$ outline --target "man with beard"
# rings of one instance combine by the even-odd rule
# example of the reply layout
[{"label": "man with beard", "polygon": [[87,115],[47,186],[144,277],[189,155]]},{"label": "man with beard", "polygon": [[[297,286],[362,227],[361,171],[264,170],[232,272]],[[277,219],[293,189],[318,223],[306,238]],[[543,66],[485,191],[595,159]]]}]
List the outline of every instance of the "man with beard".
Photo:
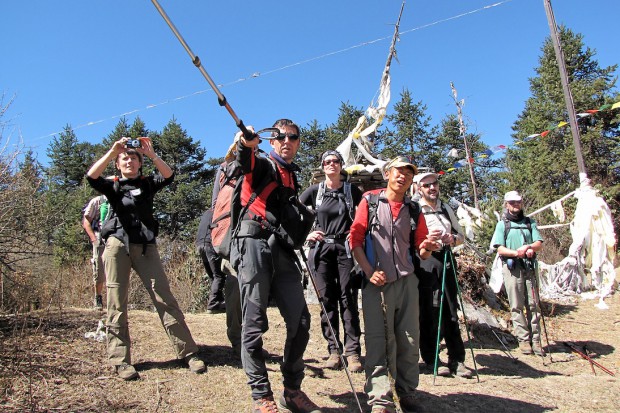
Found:
[{"label": "man with beard", "polygon": [[533,292],[537,285],[533,277],[537,277],[535,264],[536,253],[542,250],[542,238],[533,219],[525,216],[522,207],[522,196],[516,191],[511,191],[504,194],[505,212],[503,219],[497,223],[492,244],[496,247],[503,262],[503,273],[504,283],[511,309],[511,319],[513,327],[513,333],[519,341],[519,348],[523,354],[531,354],[544,355],[540,338],[539,314],[536,310],[536,302]]},{"label": "man with beard", "polygon": [[[434,366],[438,331],[446,343],[448,355],[448,365],[439,364],[437,374],[441,376],[455,375],[464,378],[472,378],[471,372],[464,364],[466,351],[460,333],[458,315],[458,291],[456,269],[452,265],[451,253],[450,246],[462,244],[464,240],[463,232],[451,207],[439,199],[439,183],[437,174],[428,172],[416,176],[420,198],[419,202],[429,233],[441,241],[442,249],[432,252],[430,257],[425,260],[416,259],[416,272],[419,278],[420,314],[420,354],[428,370]],[[440,307],[443,295],[444,310],[440,321]],[[426,238],[426,234],[420,233],[415,237]],[[442,280],[445,276],[445,286],[442,292]]]}]

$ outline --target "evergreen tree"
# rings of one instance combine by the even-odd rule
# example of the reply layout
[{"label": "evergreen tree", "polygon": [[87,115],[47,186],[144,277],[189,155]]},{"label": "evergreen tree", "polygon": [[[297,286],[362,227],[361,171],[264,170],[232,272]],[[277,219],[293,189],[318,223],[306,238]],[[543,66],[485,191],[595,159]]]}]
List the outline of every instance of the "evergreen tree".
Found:
[{"label": "evergreen tree", "polygon": [[[531,98],[527,100],[525,108],[513,126],[513,138],[518,146],[509,150],[507,156],[508,178],[511,188],[521,190],[525,195],[525,199],[536,205],[544,205],[573,190],[579,186],[579,175],[570,127],[556,128],[559,121],[568,121],[557,62],[551,38],[547,38],[543,46],[536,77],[530,79]],[[596,184],[603,188],[611,207],[617,209],[620,201],[620,131],[619,127],[620,119],[618,112],[598,112],[591,118],[584,118],[580,123],[581,146],[588,177]],[[601,68],[595,58],[595,52],[584,45],[582,35],[573,33],[570,29],[560,26],[560,37],[566,63],[569,81],[575,108],[578,113],[591,109],[597,109],[616,101],[619,96],[615,88],[616,78],[613,74],[618,65]],[[527,136],[550,130],[546,136],[527,140]],[[620,229],[616,221],[616,233]]]},{"label": "evergreen tree", "polygon": [[67,124],[58,137],[53,138],[47,150],[47,154],[50,160],[50,166],[46,172],[50,181],[50,188],[53,190],[63,190],[68,191],[74,189],[80,185],[87,170],[90,166],[95,155],[93,145],[86,143],[80,143],[72,128]]},{"label": "evergreen tree", "polygon": [[[209,183],[213,180],[215,169],[207,167],[205,163],[206,152],[199,143],[194,141],[173,117],[160,133],[150,133],[156,151],[168,164],[175,172],[174,182],[155,197],[155,212],[160,223],[160,230],[173,237],[193,238],[196,222],[207,207],[211,195]],[[145,160],[145,164],[150,164],[149,160]],[[151,164],[144,167],[152,168]]]},{"label": "evergreen tree", "polygon": [[388,115],[387,119],[395,130],[390,130],[385,133],[385,137],[381,140],[381,145],[382,149],[381,154],[384,159],[390,159],[399,155],[403,155],[410,156],[416,165],[426,167],[431,167],[435,161],[431,158],[431,154],[435,146],[437,131],[436,127],[431,126],[431,117],[426,114],[427,106],[420,101],[414,103],[412,96],[408,89],[404,89],[400,96],[400,101],[394,104],[394,114]]}]

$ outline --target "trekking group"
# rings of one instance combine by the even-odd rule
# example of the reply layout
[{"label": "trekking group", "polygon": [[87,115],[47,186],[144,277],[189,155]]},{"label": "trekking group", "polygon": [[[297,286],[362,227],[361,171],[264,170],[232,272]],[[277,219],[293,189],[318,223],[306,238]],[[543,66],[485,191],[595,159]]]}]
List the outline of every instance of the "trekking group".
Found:
[{"label": "trekking group", "polygon": [[[383,169],[387,187],[364,192],[347,181],[342,154],[328,149],[320,158],[324,181],[302,191],[296,173],[300,170],[294,160],[300,146],[301,130],[289,119],[279,119],[269,131],[270,154],[261,153],[259,135],[238,133],[216,175],[211,205],[201,219],[196,245],[212,285],[207,308],[209,313],[226,312],[227,336],[241,362],[250,386],[254,412],[294,412],[317,413],[322,411],[301,389],[305,371],[304,354],[310,338],[310,315],[304,294],[304,263],[321,303],[321,329],[327,346],[325,368],[365,374],[365,390],[372,413],[395,411],[397,403],[404,412],[415,411],[419,372],[471,378],[473,372],[465,366],[465,349],[458,324],[459,289],[452,247],[464,242],[463,232],[451,207],[440,200],[439,175],[419,172],[410,159],[401,155],[387,162]],[[174,180],[174,171],[156,154],[149,138],[120,138],[87,172],[87,181],[99,194],[84,210],[83,226],[93,245],[93,271],[96,307],[103,308],[103,283],[107,284],[107,351],[109,362],[125,381],[140,377],[131,362],[128,320],[128,288],[131,268],[137,273],[152,300],[178,359],[196,374],[207,370],[166,277],[156,244],[158,225],[152,205],[155,194]],[[514,329],[523,353],[542,353],[539,326],[532,283],[536,253],[543,245],[534,221],[524,217],[519,193],[511,191],[505,197],[509,225],[500,220],[493,239],[505,264],[504,278],[509,298]],[[262,335],[269,329],[267,307],[274,302],[286,324],[286,336],[280,366],[284,387],[277,398],[269,380]],[[145,156],[151,160],[158,172],[148,176],[141,175]],[[360,290],[364,325],[365,355],[361,345],[362,332],[358,299]],[[446,340],[447,362],[439,360],[440,340]],[[118,173],[105,179],[101,176],[111,162]],[[417,189],[416,198],[410,197],[412,184]],[[302,248],[305,244],[309,252],[307,260]]]}]

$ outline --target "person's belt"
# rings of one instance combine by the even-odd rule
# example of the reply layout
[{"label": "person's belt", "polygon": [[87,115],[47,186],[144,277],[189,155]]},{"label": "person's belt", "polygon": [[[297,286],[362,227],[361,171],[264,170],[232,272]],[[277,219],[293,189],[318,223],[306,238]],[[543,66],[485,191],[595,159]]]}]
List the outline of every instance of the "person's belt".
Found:
[{"label": "person's belt", "polygon": [[343,243],[346,241],[347,235],[345,234],[341,234],[343,235],[325,235],[323,240],[326,244]]}]

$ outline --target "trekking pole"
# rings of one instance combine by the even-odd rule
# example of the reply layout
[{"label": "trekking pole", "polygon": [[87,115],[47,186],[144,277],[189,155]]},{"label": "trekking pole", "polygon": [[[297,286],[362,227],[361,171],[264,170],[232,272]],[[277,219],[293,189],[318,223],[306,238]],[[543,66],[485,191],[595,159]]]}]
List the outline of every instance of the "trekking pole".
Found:
[{"label": "trekking pole", "polygon": [[494,335],[500,343],[505,350],[504,353],[508,355],[515,363],[517,360],[511,353],[502,340],[492,328],[491,329],[491,330]]},{"label": "trekking pole", "polygon": [[610,375],[615,377],[615,374],[611,371],[603,366],[599,363],[595,361],[589,356],[580,351],[573,343],[569,342],[564,342],[564,345],[568,347],[574,352],[581,357],[586,360],[598,367],[606,373]]},{"label": "trekking pole", "polygon": [[[327,312],[324,303],[323,298],[320,293],[313,275],[310,269],[309,263],[304,251],[301,247],[299,251],[304,263],[318,300],[322,311],[325,316],[330,333],[335,343],[338,343],[338,340],[332,325],[328,317],[327,316]],[[363,413],[363,408],[362,410],[361,404],[352,381],[351,374],[347,366],[342,352],[339,346],[336,346],[339,357],[346,374],[360,413]]]},{"label": "trekking pole", "polygon": [[257,135],[248,130],[241,119],[236,114],[227,101],[225,96],[220,91],[217,85],[206,71],[202,65],[199,57],[194,54],[187,43],[181,35],[175,26],[157,0],[151,0],[153,4],[156,8],[174,34],[191,58],[193,63],[200,71],[218,97],[218,102],[220,106],[224,106],[234,120],[237,126],[241,131],[246,140],[253,140]]},{"label": "trekking pole", "polygon": [[593,362],[590,356],[586,345],[584,345],[583,348],[585,354],[588,358],[589,363],[592,371],[595,376],[597,375],[595,370]]},{"label": "trekking pole", "polygon": [[433,385],[435,385],[436,375],[437,377],[439,355],[441,336],[441,329],[443,312],[444,294],[445,290],[446,268],[446,255],[444,254],[443,270],[442,277],[441,289],[440,300],[440,305],[439,316],[436,345],[436,349],[433,374]]},{"label": "trekking pole", "polygon": [[[447,246],[446,254],[450,255],[458,296],[463,315],[469,346],[472,358],[477,379],[478,383],[480,382],[477,366],[476,360],[474,354],[473,346],[469,326],[467,320],[465,308],[461,292],[458,281],[457,272],[457,268],[451,248]],[[445,265],[444,270],[445,272]]]},{"label": "trekking pole", "polygon": [[[535,304],[540,312],[541,319],[544,333],[547,344],[547,348],[549,353],[550,362],[553,363],[551,348],[551,346],[548,338],[545,319],[543,313],[542,306],[540,298],[538,280],[538,273],[537,260],[533,259],[529,261],[531,261],[533,269],[533,275],[532,286]],[[542,338],[539,333],[539,343],[542,351]]]}]

